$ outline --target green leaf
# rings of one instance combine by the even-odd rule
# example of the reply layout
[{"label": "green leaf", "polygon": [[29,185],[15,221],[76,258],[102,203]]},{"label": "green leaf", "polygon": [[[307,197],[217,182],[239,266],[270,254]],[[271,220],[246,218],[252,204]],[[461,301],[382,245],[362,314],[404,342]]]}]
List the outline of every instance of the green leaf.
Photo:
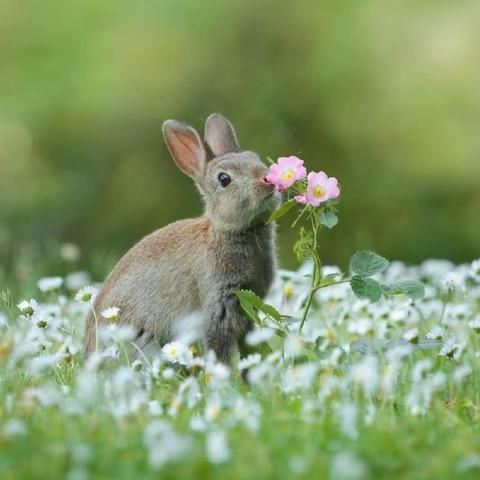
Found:
[{"label": "green leaf", "polygon": [[398,287],[392,284],[382,284],[381,286],[383,293],[389,295],[393,295],[402,293]]},{"label": "green leaf", "polygon": [[320,214],[320,220],[321,224],[330,229],[334,227],[338,222],[338,218],[336,214],[329,210],[322,210]]},{"label": "green leaf", "polygon": [[235,292],[239,300],[241,306],[244,311],[251,320],[256,324],[261,326],[264,324],[263,323],[259,317],[257,311],[246,297],[238,293],[241,291],[236,291],[238,292]]},{"label": "green leaf", "polygon": [[425,294],[425,290],[424,286],[422,282],[416,281],[407,280],[405,281],[401,281],[394,284],[383,284],[382,287],[383,293],[389,295],[394,295],[403,294],[408,296],[413,300],[415,300],[423,298]]},{"label": "green leaf", "polygon": [[354,275],[350,281],[351,288],[355,295],[359,298],[366,298],[374,302],[378,301],[382,294],[382,287],[379,282],[369,278],[362,277],[358,275]]},{"label": "green leaf", "polygon": [[350,261],[350,269],[356,274],[363,277],[368,277],[375,274],[379,273],[385,270],[389,266],[389,261],[373,252],[369,251],[360,251],[353,255]]},{"label": "green leaf", "polygon": [[311,231],[307,231],[304,227],[301,227],[299,234],[300,237],[294,245],[293,250],[299,261],[300,261],[309,256],[310,256],[313,250],[313,241],[314,243],[313,234]]},{"label": "green leaf", "polygon": [[[263,312],[269,316],[278,323],[282,322],[281,318],[281,314],[272,306],[267,304],[259,297],[253,292],[249,290],[237,290],[235,293],[239,299],[241,305],[249,316],[257,323],[261,323],[258,317],[257,311],[259,310]],[[256,319],[252,318],[251,314],[253,310]],[[247,308],[246,310],[245,305]]]},{"label": "green leaf", "polygon": [[394,285],[401,290],[401,292],[409,297],[413,300],[415,300],[423,298],[425,294],[425,288],[423,283],[418,281],[407,280],[405,281],[398,282]]},{"label": "green leaf", "polygon": [[284,215],[294,206],[296,202],[294,199],[291,199],[281,205],[278,209],[273,212],[269,218],[266,223],[269,224],[273,222],[278,219]]}]

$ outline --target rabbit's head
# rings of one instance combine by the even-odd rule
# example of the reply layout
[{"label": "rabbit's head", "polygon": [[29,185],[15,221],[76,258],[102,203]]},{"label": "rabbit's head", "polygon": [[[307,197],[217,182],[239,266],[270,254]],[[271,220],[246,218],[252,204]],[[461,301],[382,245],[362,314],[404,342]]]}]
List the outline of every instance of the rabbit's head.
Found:
[{"label": "rabbit's head", "polygon": [[178,167],[195,181],[205,200],[206,213],[212,220],[215,227],[221,230],[238,231],[263,223],[279,204],[280,196],[278,190],[266,182],[267,168],[256,153],[248,151],[241,151],[232,125],[226,118],[216,112],[206,119],[204,140],[203,142],[195,129],[183,123],[172,120],[164,121],[163,132],[167,146]]}]

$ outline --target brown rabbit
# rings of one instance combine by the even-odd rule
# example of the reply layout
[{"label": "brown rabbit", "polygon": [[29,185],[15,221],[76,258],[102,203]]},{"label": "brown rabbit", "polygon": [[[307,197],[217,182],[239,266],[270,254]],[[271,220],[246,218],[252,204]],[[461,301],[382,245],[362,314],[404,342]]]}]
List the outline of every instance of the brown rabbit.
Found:
[{"label": "brown rabbit", "polygon": [[[192,127],[173,120],[166,120],[163,125],[163,132],[167,146],[178,167],[194,180],[204,199],[205,211],[200,218],[177,221],[147,236],[138,243],[121,259],[107,278],[94,303],[94,310],[100,326],[107,321],[101,318],[102,310],[114,306],[120,309],[118,322],[133,325],[137,331],[136,343],[141,349],[153,343],[159,345],[171,341],[179,321],[187,315],[197,311],[201,314],[204,345],[208,349],[212,349],[220,361],[229,362],[233,351],[252,326],[242,310],[234,292],[238,289],[251,289],[262,297],[266,294],[272,280],[275,265],[274,242],[274,226],[265,224],[266,220],[279,203],[280,193],[264,180],[267,170],[257,154],[249,151],[240,151],[235,132],[229,121],[220,114],[211,114],[206,121],[204,143]],[[95,349],[96,339],[95,317],[92,311],[87,317],[85,337],[85,350],[88,355]]]}]

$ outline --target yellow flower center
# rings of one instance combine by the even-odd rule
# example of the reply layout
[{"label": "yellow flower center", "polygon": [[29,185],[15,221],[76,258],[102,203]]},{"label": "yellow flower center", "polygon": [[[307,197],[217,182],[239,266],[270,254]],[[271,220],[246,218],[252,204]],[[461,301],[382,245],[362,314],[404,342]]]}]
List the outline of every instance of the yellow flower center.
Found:
[{"label": "yellow flower center", "polygon": [[285,300],[287,300],[292,296],[293,292],[293,285],[289,284],[286,284],[284,287],[284,294]]},{"label": "yellow flower center", "polygon": [[315,185],[312,189],[312,195],[316,198],[320,198],[324,196],[326,192],[326,189],[323,187],[319,185]]},{"label": "yellow flower center", "polygon": [[294,170],[292,169],[286,169],[288,170],[284,170],[281,175],[282,180],[287,181],[289,181],[293,179],[294,177]]},{"label": "yellow flower center", "polygon": [[213,418],[216,419],[220,416],[221,410],[221,408],[219,406],[215,405],[212,408],[211,413]]},{"label": "yellow flower center", "polygon": [[170,349],[170,353],[172,356],[176,356],[177,354],[177,350],[176,348],[172,348]]}]

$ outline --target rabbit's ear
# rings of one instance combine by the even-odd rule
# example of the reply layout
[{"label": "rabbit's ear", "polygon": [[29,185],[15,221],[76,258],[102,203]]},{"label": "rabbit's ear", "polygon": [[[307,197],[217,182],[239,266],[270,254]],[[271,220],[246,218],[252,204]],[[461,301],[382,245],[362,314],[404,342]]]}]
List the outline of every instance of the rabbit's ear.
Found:
[{"label": "rabbit's ear", "polygon": [[204,145],[201,139],[195,129],[181,122],[173,120],[166,120],[163,124],[162,128],[167,147],[177,166],[185,173],[191,177],[198,179],[201,175],[204,169],[206,158],[206,154]]},{"label": "rabbit's ear", "polygon": [[207,119],[205,125],[205,133],[204,137],[205,143],[212,154],[216,157],[233,152],[238,152],[240,149],[234,128],[227,118],[218,113],[212,113]]}]

